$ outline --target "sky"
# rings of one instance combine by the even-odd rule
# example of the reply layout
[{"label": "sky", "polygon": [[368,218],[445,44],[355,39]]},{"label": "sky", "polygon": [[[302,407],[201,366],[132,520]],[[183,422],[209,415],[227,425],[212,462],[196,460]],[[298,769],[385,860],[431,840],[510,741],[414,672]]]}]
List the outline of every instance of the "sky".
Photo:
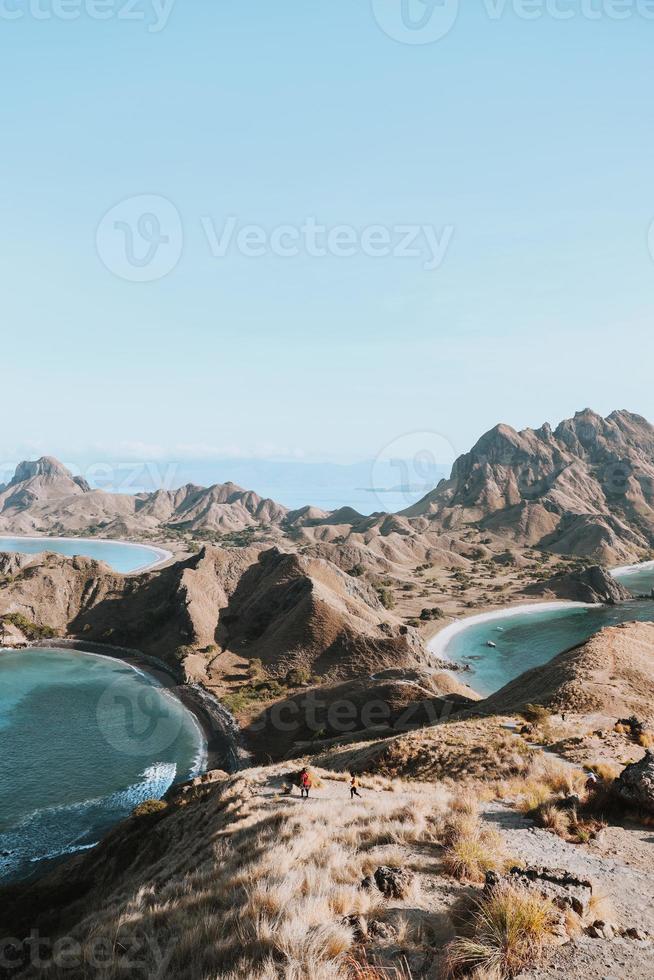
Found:
[{"label": "sky", "polygon": [[624,407],[654,420],[652,312],[654,303],[654,231],[652,56],[654,5],[646,0],[465,0],[277,0],[0,0],[1,176],[2,375],[5,410],[0,449],[3,458],[50,453],[65,458],[265,458],[344,462],[415,454],[416,446],[453,458],[499,420],[519,427],[557,421],[589,405],[603,414]]}]

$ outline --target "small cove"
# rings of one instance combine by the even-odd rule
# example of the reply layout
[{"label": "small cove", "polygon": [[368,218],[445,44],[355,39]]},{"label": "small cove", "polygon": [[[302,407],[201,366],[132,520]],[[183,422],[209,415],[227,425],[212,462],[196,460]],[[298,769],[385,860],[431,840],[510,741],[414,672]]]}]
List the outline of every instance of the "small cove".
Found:
[{"label": "small cove", "polygon": [[55,861],[93,845],[117,822],[127,817],[141,801],[160,798],[174,784],[203,772],[206,758],[206,740],[193,714],[170,692],[154,678],[116,659],[75,650],[36,649],[22,651],[0,650],[0,734],[4,754],[0,771],[0,883],[39,876]]},{"label": "small cove", "polygon": [[[497,611],[487,615],[470,617],[469,624],[464,620],[435,637],[428,645],[433,653],[470,668],[470,673],[458,676],[480,694],[488,696],[528,669],[544,664],[563,651],[583,642],[603,627],[634,620],[654,622],[654,599],[633,599],[614,606],[587,606],[571,603],[546,603]],[[636,594],[648,594],[654,586],[654,563],[649,562],[639,566],[617,569],[613,573],[615,578]]]},{"label": "small cove", "polygon": [[31,555],[46,552],[54,552],[71,558],[78,555],[105,562],[118,572],[126,574],[151,568],[170,557],[170,553],[162,549],[128,542],[88,538],[0,536],[0,552],[18,553]]}]

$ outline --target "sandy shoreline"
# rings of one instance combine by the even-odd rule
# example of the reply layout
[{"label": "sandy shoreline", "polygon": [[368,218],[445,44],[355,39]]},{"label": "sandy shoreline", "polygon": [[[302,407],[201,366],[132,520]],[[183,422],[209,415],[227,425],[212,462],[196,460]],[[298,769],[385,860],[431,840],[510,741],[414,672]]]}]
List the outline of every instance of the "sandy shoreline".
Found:
[{"label": "sandy shoreline", "polygon": [[622,574],[644,570],[651,568],[654,568],[654,560],[648,561],[614,568],[610,570],[610,574],[614,577]]},{"label": "sandy shoreline", "polygon": [[554,611],[563,609],[584,608],[593,608],[598,604],[560,600],[555,601],[535,602],[514,605],[480,614],[476,614],[457,619],[443,627],[427,644],[428,651],[442,660],[449,660],[445,652],[445,648],[450,641],[452,637],[472,626],[488,621],[501,620],[525,613],[529,614],[541,611]]},{"label": "sandy shoreline", "polygon": [[[529,602],[522,602],[518,601],[509,605],[483,613],[460,617],[441,627],[437,631],[429,640],[426,645],[429,652],[442,660],[449,660],[445,650],[452,637],[471,626],[487,621],[509,618],[522,613],[534,613],[540,611],[554,611],[558,609],[591,608],[598,604],[578,602],[570,600],[564,600]],[[654,560],[614,568],[610,570],[610,574],[615,577],[621,574],[650,568],[654,567]]]},{"label": "sandy shoreline", "polygon": [[[155,560],[144,565],[136,568],[127,573],[117,573],[121,574],[134,574],[156,569],[174,557],[172,552],[162,548],[148,544],[117,539],[40,535],[0,534],[0,543],[4,540],[22,540],[32,542],[45,542],[49,541],[60,542],[71,542],[94,543],[110,545],[115,544],[127,547],[144,549],[153,553]],[[47,547],[43,550],[48,551]]]}]

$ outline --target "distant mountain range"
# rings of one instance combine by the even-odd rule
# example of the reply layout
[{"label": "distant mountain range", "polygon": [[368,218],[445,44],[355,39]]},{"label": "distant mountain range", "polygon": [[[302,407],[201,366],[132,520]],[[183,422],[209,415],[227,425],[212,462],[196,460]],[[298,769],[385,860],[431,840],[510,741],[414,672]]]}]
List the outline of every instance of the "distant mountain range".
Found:
[{"label": "distant mountain range", "polygon": [[360,561],[380,568],[426,560],[444,564],[469,557],[471,529],[481,532],[493,552],[501,542],[519,548],[532,547],[614,563],[648,557],[654,549],[654,427],[639,415],[616,410],[605,419],[587,408],[553,429],[548,425],[519,432],[504,424],[487,431],[470,452],[456,459],[450,479],[443,480],[416,504],[396,514],[377,513],[365,517],[349,506],[333,511],[308,506],[293,510],[230,482],[206,488],[191,484],[175,489],[125,495],[95,490],[51,456],[19,464],[11,481],[0,487],[0,532],[23,534],[101,534],[112,537],[179,532],[231,535],[248,530],[267,534],[269,543],[284,539],[348,568]]}]

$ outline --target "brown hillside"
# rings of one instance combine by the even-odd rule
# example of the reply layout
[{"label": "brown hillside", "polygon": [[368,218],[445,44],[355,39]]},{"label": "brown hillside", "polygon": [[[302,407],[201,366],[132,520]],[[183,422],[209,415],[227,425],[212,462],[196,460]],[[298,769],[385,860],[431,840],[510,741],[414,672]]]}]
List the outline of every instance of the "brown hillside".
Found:
[{"label": "brown hillside", "polygon": [[582,713],[600,713],[616,719],[634,714],[649,724],[654,723],[654,623],[632,622],[603,629],[584,644],[562,653],[543,666],[529,670],[508,684],[482,703],[483,710],[499,714],[509,714],[529,703],[538,703],[554,710]]}]

